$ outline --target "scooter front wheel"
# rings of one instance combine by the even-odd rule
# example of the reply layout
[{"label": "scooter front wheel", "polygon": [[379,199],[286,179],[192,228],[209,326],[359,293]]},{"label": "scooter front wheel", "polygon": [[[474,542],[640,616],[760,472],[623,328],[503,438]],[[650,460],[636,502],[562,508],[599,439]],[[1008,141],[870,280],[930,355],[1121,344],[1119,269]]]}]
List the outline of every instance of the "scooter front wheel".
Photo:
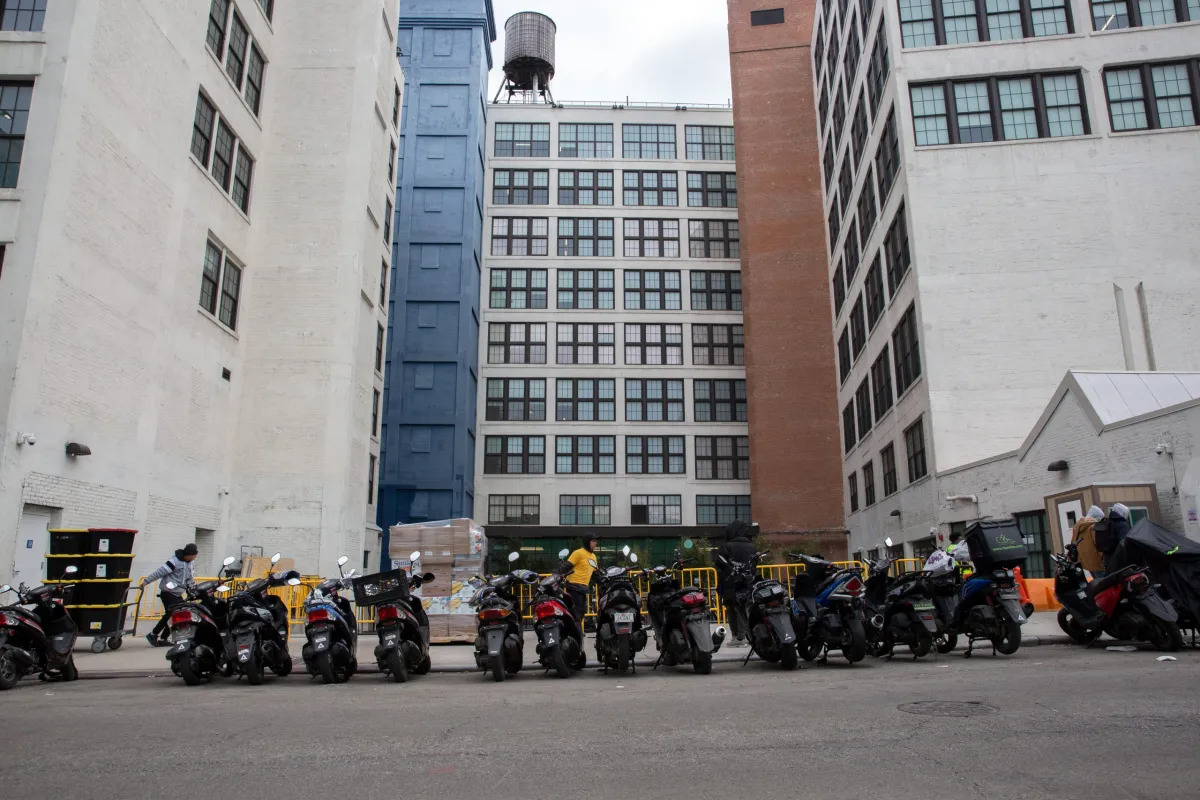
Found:
[{"label": "scooter front wheel", "polygon": [[954,633],[939,633],[934,639],[938,654],[947,654],[954,650],[957,644],[958,636]]},{"label": "scooter front wheel", "polygon": [[1057,615],[1057,621],[1060,628],[1074,641],[1081,644],[1085,644],[1089,642],[1091,638],[1086,630],[1066,608],[1061,608]]}]

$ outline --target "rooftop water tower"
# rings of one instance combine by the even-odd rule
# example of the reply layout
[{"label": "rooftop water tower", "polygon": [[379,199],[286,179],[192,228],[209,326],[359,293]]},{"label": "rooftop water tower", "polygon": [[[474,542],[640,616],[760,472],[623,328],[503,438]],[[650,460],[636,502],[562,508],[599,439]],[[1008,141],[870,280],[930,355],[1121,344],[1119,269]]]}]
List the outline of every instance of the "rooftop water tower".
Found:
[{"label": "rooftop water tower", "polygon": [[503,67],[504,79],[493,102],[497,102],[501,94],[507,93],[506,102],[514,101],[530,103],[545,102],[554,103],[548,86],[555,73],[554,63],[556,26],[553,20],[544,14],[533,12],[520,12],[510,17],[505,23],[505,59]]}]

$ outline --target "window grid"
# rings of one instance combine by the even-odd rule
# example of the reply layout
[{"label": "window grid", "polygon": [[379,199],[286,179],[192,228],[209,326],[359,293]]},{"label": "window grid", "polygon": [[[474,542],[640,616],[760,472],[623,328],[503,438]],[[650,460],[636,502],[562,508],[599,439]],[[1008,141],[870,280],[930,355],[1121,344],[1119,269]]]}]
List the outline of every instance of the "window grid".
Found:
[{"label": "window grid", "polygon": [[692,258],[727,258],[732,259],[740,257],[739,223],[735,220],[689,220],[689,253]]},{"label": "window grid", "polygon": [[749,480],[749,438],[744,436],[730,437],[705,437],[699,436],[695,438],[696,462],[695,476],[697,480]]},{"label": "window grid", "polygon": [[867,120],[866,97],[860,97],[856,104],[851,129],[851,141],[854,161],[856,165],[861,159],[869,132]]},{"label": "window grid", "polygon": [[840,198],[840,208],[842,213],[845,213],[850,203],[850,199],[853,192],[854,183],[853,178],[853,166],[849,158],[844,157],[841,169],[839,173],[838,186]]},{"label": "window grid", "polygon": [[547,309],[547,270],[525,269],[490,269],[490,290],[489,307],[496,309]]},{"label": "window grid", "polygon": [[495,127],[494,157],[549,157],[550,127],[548,123],[497,123]]},{"label": "window grid", "polygon": [[561,495],[560,500],[560,525],[611,525],[611,496],[603,495]]},{"label": "window grid", "polygon": [[685,422],[684,384],[683,380],[656,379],[625,379],[625,420],[631,422]]},{"label": "window grid", "polygon": [[918,335],[915,316],[915,305],[910,305],[898,324],[892,336],[896,379],[896,389],[898,394],[902,394],[921,376],[921,364],[918,343]]},{"label": "window grid", "polygon": [[488,378],[486,386],[486,401],[485,420],[490,421],[546,421],[546,379],[506,378]]},{"label": "window grid", "polygon": [[911,483],[924,477],[927,473],[927,468],[923,429],[923,420],[919,419],[904,431],[907,456],[908,474],[908,479]]},{"label": "window grid", "polygon": [[[1112,129],[1116,132],[1193,126],[1197,125],[1197,110],[1200,106],[1200,60],[1193,59],[1185,62],[1153,63],[1106,69],[1104,76]],[[1197,14],[1200,18],[1200,2]]]},{"label": "window grid", "polygon": [[211,173],[225,192],[230,191],[232,175],[232,167],[235,155],[236,137],[223,118],[219,118],[213,151],[213,159],[211,169]]},{"label": "window grid", "polygon": [[850,402],[842,409],[842,417],[844,444],[844,452],[849,453],[857,443],[856,422],[854,402],[852,397]]},{"label": "window grid", "polygon": [[695,126],[687,125],[685,129],[685,154],[687,160],[734,160],[734,128],[730,126]]},{"label": "window grid", "polygon": [[879,183],[879,202],[885,204],[895,183],[900,166],[898,133],[894,110],[889,114],[884,131],[877,148],[875,158],[875,173]]},{"label": "window grid", "polygon": [[243,87],[243,80],[247,49],[250,39],[249,32],[236,8],[233,14],[225,60],[225,68],[226,72],[234,84],[240,91]]},{"label": "window grid", "polygon": [[674,125],[648,125],[622,124],[623,144],[623,157],[627,159],[645,159],[674,160],[676,156],[676,129]]},{"label": "window grid", "polygon": [[686,474],[685,436],[625,436],[626,454],[626,474]]},{"label": "window grid", "polygon": [[832,295],[834,304],[835,320],[839,316],[846,299],[846,285],[844,277],[843,267],[840,263],[834,273],[832,280]]},{"label": "window grid", "polygon": [[875,186],[871,167],[868,167],[866,179],[862,187],[857,205],[859,232],[862,242],[866,243],[875,224],[878,211],[876,203]]},{"label": "window grid", "polygon": [[894,444],[890,443],[880,451],[880,455],[883,480],[883,493],[885,497],[895,494],[898,489],[898,483],[895,459],[895,451]]},{"label": "window grid", "polygon": [[[229,14],[230,0],[211,0],[206,39],[207,44],[219,60],[224,49]],[[7,18],[7,8],[5,15]]]},{"label": "window grid", "polygon": [[[216,109],[203,94],[198,94],[197,106],[194,118],[191,146],[191,153],[205,168],[209,168],[209,159],[216,116]],[[7,108],[3,110],[11,112]]]},{"label": "window grid", "polygon": [[236,330],[240,300],[240,290],[243,267],[235,261],[228,251],[209,239],[206,244],[205,258],[201,283],[200,306],[230,330]]},{"label": "window grid", "polygon": [[[0,113],[4,118],[2,127],[7,130],[0,130],[0,188],[16,188],[18,183],[33,89],[32,84],[23,82],[1,82],[0,87]],[[193,138],[193,151],[196,146],[195,132]]]},{"label": "window grid", "polygon": [[839,380],[844,383],[850,373],[853,361],[851,355],[849,323],[842,330],[837,342],[839,373]]},{"label": "window grid", "polygon": [[508,256],[548,256],[548,218],[517,218],[497,217],[492,219],[491,255]]},{"label": "window grid", "polygon": [[691,292],[691,310],[720,311],[742,311],[742,287],[740,271],[700,271],[694,270],[690,272]]},{"label": "window grid", "polygon": [[558,230],[557,251],[559,256],[614,257],[614,219],[573,218],[558,218]]},{"label": "window grid", "polygon": [[559,158],[600,158],[609,159],[613,158],[613,124],[581,124],[559,123]]},{"label": "window grid", "polygon": [[911,264],[911,257],[906,219],[906,209],[902,203],[898,208],[884,241],[884,249],[887,260],[887,279],[889,295],[894,295],[897,288],[909,271]]},{"label": "window grid", "polygon": [[687,201],[689,207],[737,208],[736,172],[687,172]]},{"label": "window grid", "polygon": [[849,318],[852,350],[853,356],[856,360],[866,346],[866,332],[864,300],[863,293],[860,293],[851,310]]},{"label": "window grid", "polygon": [[913,109],[915,142],[919,146],[1087,135],[1089,129],[1080,76],[1077,72],[994,77],[970,82],[947,82],[910,86]]},{"label": "window grid", "polygon": [[682,325],[674,324],[652,324],[628,323],[624,325],[625,333],[625,365],[683,365]]},{"label": "window grid", "polygon": [[43,29],[47,0],[4,0],[0,5],[2,12],[0,16],[0,31],[41,32]]},{"label": "window grid", "polygon": [[744,366],[744,330],[742,325],[709,325],[693,324],[691,327],[693,364],[707,366]]},{"label": "window grid", "polygon": [[260,113],[266,63],[264,57],[256,44],[251,43],[246,78],[245,99],[256,116]]},{"label": "window grid", "polygon": [[1094,31],[1113,30],[1188,21],[1200,21],[1200,0],[1139,0],[1135,2],[1128,0],[1092,0],[1091,5]]},{"label": "window grid", "polygon": [[631,524],[664,525],[682,525],[681,495],[633,495],[631,499]]},{"label": "window grid", "polygon": [[609,365],[615,364],[615,324],[578,323],[557,323],[557,364],[568,364],[590,365],[594,364]]},{"label": "window grid", "polygon": [[747,522],[751,521],[751,495],[697,495],[696,502],[697,525],[724,525],[737,519]]},{"label": "window grid", "polygon": [[613,270],[580,270],[558,269],[557,274],[558,292],[557,305],[558,309],[570,309],[591,310],[596,309],[609,310],[614,308],[615,296],[615,274]]},{"label": "window grid", "polygon": [[488,363],[499,364],[546,364],[546,323],[501,323],[491,322],[489,328]]},{"label": "window grid", "polygon": [[614,206],[614,171],[559,170],[558,205],[607,206]]},{"label": "window grid", "polygon": [[852,81],[856,74],[861,54],[861,43],[859,38],[857,18],[853,16],[847,26],[849,31],[844,58],[845,65],[842,74]]},{"label": "window grid", "polygon": [[545,436],[486,436],[485,441],[485,451],[484,470],[485,474],[545,474]]},{"label": "window grid", "polygon": [[884,293],[882,262],[881,254],[877,253],[866,275],[864,282],[864,291],[866,299],[867,323],[868,330],[872,330],[882,316],[886,304]]},{"label": "window grid", "polygon": [[864,503],[865,507],[871,507],[876,501],[876,488],[874,474],[874,467],[873,463],[869,462],[862,466],[862,471],[864,490]]},{"label": "window grid", "polygon": [[489,524],[508,525],[540,525],[540,495],[489,495]]},{"label": "window grid", "polygon": [[890,73],[890,65],[886,41],[886,35],[883,29],[883,20],[881,19],[875,35],[875,41],[868,69],[867,83],[872,115],[877,114],[886,86],[886,81]]},{"label": "window grid", "polygon": [[858,482],[856,473],[851,473],[847,479],[848,489],[850,509],[852,513],[859,510]]},{"label": "window grid", "polygon": [[999,41],[1070,34],[1074,32],[1070,3],[1065,0],[899,0],[900,20],[903,47],[908,48],[959,44],[986,41]]},{"label": "window grid", "polygon": [[747,422],[747,393],[745,380],[693,380],[694,398],[694,422]]},{"label": "window grid", "polygon": [[628,206],[647,206],[651,207],[668,206],[678,206],[678,174],[673,171],[662,172],[658,171],[624,171],[622,176],[623,180],[623,205]]},{"label": "window grid", "polygon": [[892,408],[894,401],[891,374],[891,363],[889,357],[888,345],[885,343],[881,353],[872,365],[870,374],[873,391],[873,402],[875,414],[876,423]]},{"label": "window grid", "polygon": [[860,438],[865,436],[873,427],[871,404],[872,400],[870,382],[869,377],[864,377],[855,393],[855,404],[857,416],[857,427]]},{"label": "window grid", "polygon": [[615,421],[615,379],[563,379],[557,380],[556,393],[556,421],[575,421],[579,422],[602,421]]},{"label": "window grid", "polygon": [[678,258],[680,254],[679,245],[679,220],[623,219],[624,243],[624,256],[629,257],[656,258]]},{"label": "window grid", "polygon": [[624,309],[629,310],[682,310],[681,274],[679,271],[658,271],[624,270]]},{"label": "window grid", "polygon": [[555,470],[556,474],[615,474],[615,436],[556,436],[556,459]]},{"label": "window grid", "polygon": [[549,170],[518,170],[496,169],[493,174],[493,205],[547,205],[549,201]]},{"label": "window grid", "polygon": [[[203,94],[199,92],[191,139],[191,153],[213,177],[222,189],[243,212],[248,212],[254,160],[225,119]],[[0,83],[0,110],[12,119],[11,129],[23,132],[28,106],[27,97],[22,110],[22,96],[19,90],[22,84]],[[9,147],[8,158],[10,162],[5,171],[4,179],[16,171],[11,162],[13,141],[24,137],[11,137],[0,134],[0,155],[5,145]],[[4,166],[4,159],[0,157],[0,166]],[[212,131],[215,121],[215,137]]]}]

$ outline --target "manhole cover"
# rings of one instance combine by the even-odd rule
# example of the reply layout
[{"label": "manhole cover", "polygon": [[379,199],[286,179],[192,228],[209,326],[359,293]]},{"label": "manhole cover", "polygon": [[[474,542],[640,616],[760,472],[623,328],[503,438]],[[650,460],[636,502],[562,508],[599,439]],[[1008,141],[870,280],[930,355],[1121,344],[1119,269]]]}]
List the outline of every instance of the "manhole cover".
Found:
[{"label": "manhole cover", "polygon": [[970,717],[988,715],[996,713],[999,709],[979,702],[937,701],[919,701],[898,706],[902,712],[920,715],[944,717]]}]

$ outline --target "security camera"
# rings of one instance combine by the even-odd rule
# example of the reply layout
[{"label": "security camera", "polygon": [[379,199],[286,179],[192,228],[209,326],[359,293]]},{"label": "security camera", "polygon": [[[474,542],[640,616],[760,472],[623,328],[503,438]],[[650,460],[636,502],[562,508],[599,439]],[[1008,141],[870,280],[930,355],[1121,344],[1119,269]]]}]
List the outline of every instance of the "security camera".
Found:
[{"label": "security camera", "polygon": [[1155,446],[1155,453],[1160,456],[1166,454],[1170,455],[1172,452],[1170,445],[1165,443],[1160,443]]},{"label": "security camera", "polygon": [[27,444],[31,446],[35,445],[37,440],[36,436],[31,433],[18,433],[16,439],[16,444],[21,445]]}]

